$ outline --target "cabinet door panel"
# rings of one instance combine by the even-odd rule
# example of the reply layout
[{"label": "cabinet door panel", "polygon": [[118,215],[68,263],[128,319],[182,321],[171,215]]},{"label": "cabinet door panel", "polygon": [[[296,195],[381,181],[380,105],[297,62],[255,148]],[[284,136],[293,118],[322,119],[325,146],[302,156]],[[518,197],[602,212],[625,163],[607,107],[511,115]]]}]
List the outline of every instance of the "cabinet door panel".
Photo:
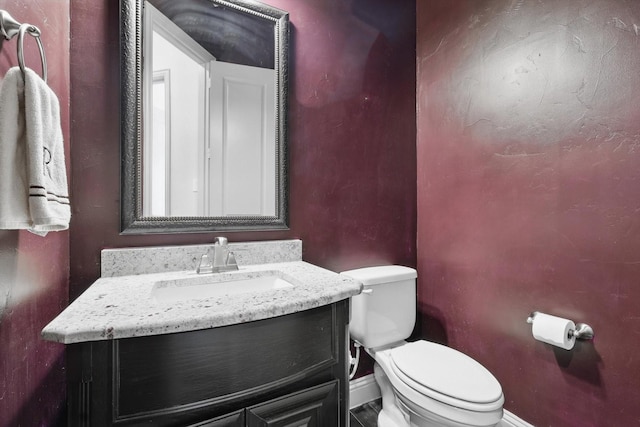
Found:
[{"label": "cabinet door panel", "polygon": [[303,373],[316,372],[338,363],[338,354],[334,344],[336,331],[331,305],[315,309],[260,321],[200,331],[119,340],[114,343],[114,361],[113,382],[116,386],[114,397],[116,419],[134,417],[140,414],[156,414],[179,411],[187,405],[199,404],[208,406],[223,402],[231,398],[237,398],[239,393],[260,389],[270,384],[292,382]]},{"label": "cabinet door panel", "polygon": [[190,425],[189,427],[245,427],[245,411],[241,410],[231,414],[226,415],[209,420]]},{"label": "cabinet door panel", "polygon": [[268,402],[247,408],[247,427],[327,427],[338,426],[338,380],[272,400]]}]

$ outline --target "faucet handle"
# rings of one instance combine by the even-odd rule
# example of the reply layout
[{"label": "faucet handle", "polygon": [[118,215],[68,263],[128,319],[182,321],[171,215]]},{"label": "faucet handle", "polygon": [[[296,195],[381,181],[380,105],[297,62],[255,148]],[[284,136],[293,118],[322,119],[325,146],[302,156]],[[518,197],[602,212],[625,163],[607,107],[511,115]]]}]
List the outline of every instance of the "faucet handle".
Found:
[{"label": "faucet handle", "polygon": [[236,270],[238,269],[238,265],[234,254],[233,252],[229,251],[226,261],[226,266]]},{"label": "faucet handle", "polygon": [[202,274],[209,273],[213,272],[213,268],[211,260],[208,256],[207,254],[203,254],[197,266],[196,271],[197,274]]}]

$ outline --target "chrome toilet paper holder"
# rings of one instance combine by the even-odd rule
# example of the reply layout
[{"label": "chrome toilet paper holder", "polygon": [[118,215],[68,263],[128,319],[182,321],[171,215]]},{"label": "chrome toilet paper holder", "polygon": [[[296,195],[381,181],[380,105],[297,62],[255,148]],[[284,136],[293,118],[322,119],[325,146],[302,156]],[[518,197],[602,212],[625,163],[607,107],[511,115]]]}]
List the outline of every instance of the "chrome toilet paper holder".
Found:
[{"label": "chrome toilet paper holder", "polygon": [[[581,340],[589,340],[593,339],[594,335],[594,331],[592,327],[585,323],[575,323],[575,329],[569,330],[569,338],[574,337]],[[528,324],[533,324],[534,319],[538,312],[539,311],[535,311],[530,314],[526,320]]]}]

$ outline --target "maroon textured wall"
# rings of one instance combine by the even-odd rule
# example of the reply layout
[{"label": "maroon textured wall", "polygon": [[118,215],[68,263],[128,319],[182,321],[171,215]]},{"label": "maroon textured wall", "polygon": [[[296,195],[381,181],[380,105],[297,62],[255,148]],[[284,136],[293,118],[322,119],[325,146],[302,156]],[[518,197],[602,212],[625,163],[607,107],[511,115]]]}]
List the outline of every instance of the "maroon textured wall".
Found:
[{"label": "maroon textured wall", "polygon": [[[640,359],[638,353],[640,282],[640,112],[637,101],[640,94],[639,3],[619,0],[544,2],[469,0],[454,2],[440,0],[417,3],[418,123],[418,244],[419,293],[422,334],[467,352],[493,371],[504,387],[507,409],[537,426],[631,426],[639,423]],[[526,317],[533,309],[592,324],[597,336],[593,342],[578,343],[571,353],[534,341]]]},{"label": "maroon textured wall", "polygon": [[[379,263],[415,264],[415,4],[414,0],[338,1],[316,0],[308,1],[273,0],[265,2],[289,11],[292,28],[290,115],[290,231],[226,233],[231,241],[302,238],[305,259],[336,271]],[[215,233],[141,236],[119,236],[119,169],[118,2],[107,0],[71,3],[72,42],[71,46],[74,186],[74,226],[71,244],[71,297],[77,296],[99,276],[99,253],[102,248],[212,242]]]},{"label": "maroon textured wall", "polygon": [[[69,270],[69,232],[52,232],[43,238],[24,231],[0,230],[0,427],[58,425],[65,417],[65,401],[64,346],[40,340],[40,330],[67,305]],[[68,169],[69,146],[69,1],[42,2],[35,8],[33,0],[0,0],[0,9],[7,10],[17,21],[33,23],[43,31],[42,39],[48,62],[48,82],[59,98]],[[9,41],[0,40],[0,80],[9,68],[17,65],[17,37]],[[30,36],[24,36],[25,64],[40,73],[40,60],[36,43]]]}]

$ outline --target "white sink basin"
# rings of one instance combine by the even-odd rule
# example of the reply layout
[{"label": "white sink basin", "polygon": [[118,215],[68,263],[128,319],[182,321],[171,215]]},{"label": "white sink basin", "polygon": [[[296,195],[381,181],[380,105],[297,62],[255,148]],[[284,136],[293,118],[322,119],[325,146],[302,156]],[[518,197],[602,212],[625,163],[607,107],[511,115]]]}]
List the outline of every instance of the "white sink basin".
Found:
[{"label": "white sink basin", "polygon": [[293,288],[294,284],[274,273],[267,273],[254,277],[246,277],[232,274],[221,276],[216,275],[210,276],[198,276],[175,280],[160,281],[155,283],[151,294],[157,301],[166,302],[171,302],[200,299],[217,298],[234,295],[252,293],[270,292]]}]

